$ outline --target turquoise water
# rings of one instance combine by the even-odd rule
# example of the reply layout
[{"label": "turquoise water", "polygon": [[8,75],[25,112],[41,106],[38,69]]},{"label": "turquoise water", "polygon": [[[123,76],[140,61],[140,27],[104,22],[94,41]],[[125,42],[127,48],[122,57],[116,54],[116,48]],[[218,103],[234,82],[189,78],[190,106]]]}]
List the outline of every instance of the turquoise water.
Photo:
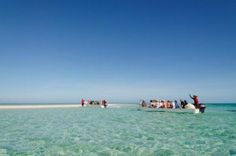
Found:
[{"label": "turquoise water", "polygon": [[178,155],[182,156],[186,155],[212,155],[217,156],[232,155],[236,155],[236,105],[229,105],[220,104],[216,105],[207,105],[207,109],[205,114],[174,113],[162,112],[155,112],[139,111],[135,105],[121,105],[121,108],[110,108],[106,109],[92,108],[74,108],[26,110],[0,110],[0,156],[15,155],[22,155],[55,156],[64,155],[69,156],[84,155],[93,156],[100,155],[104,156],[109,155],[133,156],[172,155]]}]

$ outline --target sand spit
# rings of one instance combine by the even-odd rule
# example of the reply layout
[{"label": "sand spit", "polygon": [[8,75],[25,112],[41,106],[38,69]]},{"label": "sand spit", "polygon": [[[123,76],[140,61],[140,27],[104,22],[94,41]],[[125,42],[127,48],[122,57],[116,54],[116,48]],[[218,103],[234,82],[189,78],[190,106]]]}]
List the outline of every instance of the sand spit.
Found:
[{"label": "sand spit", "polygon": [[69,104],[67,105],[0,105],[0,110],[5,109],[41,109],[56,108],[78,108],[82,106],[79,104]]}]

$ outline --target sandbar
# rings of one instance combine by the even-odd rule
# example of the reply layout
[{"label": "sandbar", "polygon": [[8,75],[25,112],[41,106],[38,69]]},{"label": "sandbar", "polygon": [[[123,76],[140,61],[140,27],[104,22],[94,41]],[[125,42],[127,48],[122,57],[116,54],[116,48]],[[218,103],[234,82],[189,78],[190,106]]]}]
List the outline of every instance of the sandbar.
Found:
[{"label": "sandbar", "polygon": [[56,108],[78,108],[82,106],[79,104],[68,104],[66,105],[0,105],[0,110],[5,109],[41,109]]}]

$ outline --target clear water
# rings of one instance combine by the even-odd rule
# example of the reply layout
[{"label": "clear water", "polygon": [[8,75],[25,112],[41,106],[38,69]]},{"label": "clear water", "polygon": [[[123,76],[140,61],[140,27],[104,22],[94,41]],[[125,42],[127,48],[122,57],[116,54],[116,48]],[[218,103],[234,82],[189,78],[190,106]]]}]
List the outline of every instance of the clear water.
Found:
[{"label": "clear water", "polygon": [[55,109],[9,110],[0,110],[0,156],[15,155],[36,155],[55,156],[64,155],[69,156],[78,155],[93,156],[100,155],[104,156],[109,155],[133,156],[172,155],[178,155],[182,156],[186,155],[212,155],[217,156],[232,155],[236,155],[236,105],[229,105],[219,104],[217,105],[207,105],[207,110],[205,114],[198,114],[196,115],[185,113],[151,112],[143,111],[139,111],[135,105],[131,106],[122,105],[121,108],[110,108],[106,109],[92,108]]}]

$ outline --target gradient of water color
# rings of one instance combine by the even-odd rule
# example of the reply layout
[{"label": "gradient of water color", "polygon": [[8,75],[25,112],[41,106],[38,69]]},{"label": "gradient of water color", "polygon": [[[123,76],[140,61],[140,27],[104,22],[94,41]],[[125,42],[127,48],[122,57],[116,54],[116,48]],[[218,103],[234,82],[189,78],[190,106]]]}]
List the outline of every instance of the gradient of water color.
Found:
[{"label": "gradient of water color", "polygon": [[217,104],[219,105],[207,105],[207,109],[205,114],[199,114],[195,115],[186,113],[150,112],[138,110],[136,105],[123,105],[119,108],[113,108],[103,109],[95,108],[61,109],[16,110],[0,110],[0,156],[15,155],[30,155],[39,156],[43,155],[47,156],[56,155],[87,155],[91,156],[102,155],[126,155],[133,156],[172,155],[217,155],[221,156],[228,155],[236,155],[236,105]]}]

